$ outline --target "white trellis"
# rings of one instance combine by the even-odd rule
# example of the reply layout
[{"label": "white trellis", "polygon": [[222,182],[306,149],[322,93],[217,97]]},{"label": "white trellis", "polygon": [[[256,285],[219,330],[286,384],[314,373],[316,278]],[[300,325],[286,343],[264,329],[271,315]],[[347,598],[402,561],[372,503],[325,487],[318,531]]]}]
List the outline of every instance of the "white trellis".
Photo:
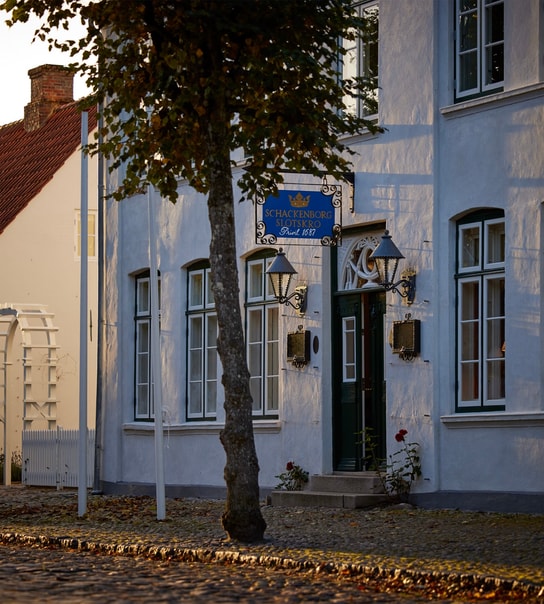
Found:
[{"label": "white trellis", "polygon": [[[8,434],[9,429],[7,413],[8,405],[9,368],[12,364],[10,344],[13,340],[16,329],[20,329],[22,341],[22,359],[23,375],[22,392],[23,414],[23,430],[34,429],[52,429],[56,427],[57,388],[57,365],[58,359],[56,337],[57,328],[54,324],[54,314],[47,312],[46,307],[39,304],[13,303],[0,304],[0,420],[3,424],[5,459],[9,462],[11,457]],[[4,484],[10,484],[10,473],[7,469],[10,464],[5,463]]]}]

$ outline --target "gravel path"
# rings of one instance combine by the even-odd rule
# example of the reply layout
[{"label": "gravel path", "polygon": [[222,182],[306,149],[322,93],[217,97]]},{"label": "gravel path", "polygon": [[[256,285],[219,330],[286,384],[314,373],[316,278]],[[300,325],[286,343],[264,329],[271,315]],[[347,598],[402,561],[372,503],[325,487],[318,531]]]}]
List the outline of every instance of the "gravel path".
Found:
[{"label": "gravel path", "polygon": [[351,510],[331,508],[285,508],[263,505],[262,511],[267,524],[264,543],[246,545],[228,541],[219,521],[225,503],[216,500],[166,499],[166,521],[156,521],[155,499],[151,498],[89,495],[87,515],[78,518],[77,492],[12,486],[0,488],[0,542],[57,547],[89,551],[144,556],[153,558],[208,562],[248,563],[292,569],[401,580],[405,583],[433,584],[438,592],[448,596],[466,590],[503,594],[501,598],[525,597],[544,602],[544,515],[513,515],[449,511],[431,511],[402,506],[368,510]]}]

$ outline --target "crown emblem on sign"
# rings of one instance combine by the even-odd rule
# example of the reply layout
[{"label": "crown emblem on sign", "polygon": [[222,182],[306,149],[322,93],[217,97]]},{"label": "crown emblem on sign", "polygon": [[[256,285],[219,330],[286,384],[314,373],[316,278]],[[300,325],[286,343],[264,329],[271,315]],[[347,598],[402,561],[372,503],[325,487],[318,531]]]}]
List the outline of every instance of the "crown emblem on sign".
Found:
[{"label": "crown emblem on sign", "polygon": [[309,204],[311,195],[303,196],[301,192],[298,192],[296,196],[289,195],[290,205],[294,207],[307,207]]}]

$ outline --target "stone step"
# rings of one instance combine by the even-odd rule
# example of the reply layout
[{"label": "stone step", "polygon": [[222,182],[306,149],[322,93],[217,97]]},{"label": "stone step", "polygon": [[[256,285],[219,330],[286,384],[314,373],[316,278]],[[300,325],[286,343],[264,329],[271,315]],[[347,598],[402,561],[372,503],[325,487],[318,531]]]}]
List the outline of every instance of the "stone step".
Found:
[{"label": "stone step", "polygon": [[383,493],[383,486],[378,475],[374,472],[350,472],[348,473],[337,473],[325,475],[312,475],[309,480],[309,484],[307,490],[311,491],[344,493],[367,494],[374,494]]},{"label": "stone step", "polygon": [[276,490],[271,492],[271,502],[273,506],[284,507],[314,507],[345,508],[352,509],[374,507],[390,502],[388,496],[384,494],[363,494],[334,492],[302,491],[288,491]]}]

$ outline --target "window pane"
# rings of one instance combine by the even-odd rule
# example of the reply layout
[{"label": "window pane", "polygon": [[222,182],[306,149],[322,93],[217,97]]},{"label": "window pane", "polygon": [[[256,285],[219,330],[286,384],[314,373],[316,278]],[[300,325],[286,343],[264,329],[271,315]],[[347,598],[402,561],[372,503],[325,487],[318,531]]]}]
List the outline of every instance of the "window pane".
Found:
[{"label": "window pane", "polygon": [[[342,79],[344,82],[358,76],[358,55],[357,50],[358,46],[357,37],[353,40],[343,39],[343,47],[345,51],[342,61]],[[350,95],[345,95],[343,99],[345,110],[349,113],[355,114],[357,109],[357,104],[356,99]],[[352,33],[355,34],[355,33],[352,29]]]},{"label": "window pane", "polygon": [[355,354],[355,331],[356,321],[355,317],[347,317],[343,319],[343,381],[348,382],[354,381],[356,377]]},{"label": "window pane", "polygon": [[267,308],[267,340],[271,342],[277,342],[279,338],[279,327],[278,322],[279,310],[277,306]]},{"label": "window pane", "polygon": [[[263,342],[262,315],[261,308],[249,311],[248,340],[248,366],[250,374],[253,378],[261,377],[263,368],[262,367],[262,346]],[[261,398],[260,393],[256,400],[260,402]]]},{"label": "window pane", "polygon": [[262,316],[261,309],[259,308],[253,310],[249,310],[248,315],[249,319],[248,324],[248,339],[249,343],[261,342],[262,334]]},{"label": "window pane", "polygon": [[363,66],[361,75],[370,82],[372,90],[368,96],[363,101],[362,115],[376,115],[378,108],[378,92],[379,40],[379,13],[378,6],[373,6],[364,10],[364,15],[367,25],[363,41]]},{"label": "window pane", "polygon": [[192,416],[197,416],[202,414],[201,386],[200,382],[190,383],[189,394],[189,414]]},{"label": "window pane", "polygon": [[476,10],[459,15],[459,49],[462,54],[469,50],[477,49],[478,43],[478,14]]},{"label": "window pane", "polygon": [[207,347],[210,349],[215,349],[217,345],[217,329],[218,331],[217,322],[217,316],[208,314],[207,317],[207,336],[206,334]]},{"label": "window pane", "polygon": [[471,281],[461,283],[461,321],[474,320],[479,319],[479,281]]},{"label": "window pane", "polygon": [[189,279],[189,308],[198,308],[203,306],[204,302],[203,294],[204,290],[203,284],[204,276],[202,271],[195,272],[190,272]]},{"label": "window pane", "polygon": [[262,410],[261,392],[262,390],[262,381],[260,377],[250,377],[250,392],[252,397],[253,403],[252,409],[255,413]]},{"label": "window pane", "polygon": [[139,321],[137,325],[137,352],[140,353],[145,352],[149,352],[150,347],[149,332],[149,321]]},{"label": "window pane", "polygon": [[461,367],[462,368],[461,377],[461,400],[464,402],[475,401],[479,401],[479,363],[475,362],[476,363],[463,363]]},{"label": "window pane", "polygon": [[458,78],[459,82],[459,91],[464,92],[478,89],[478,83],[479,79],[478,70],[478,55],[477,51],[470,51],[459,56],[459,74]]},{"label": "window pane", "polygon": [[495,319],[487,321],[487,358],[500,358],[504,357],[505,345],[505,332],[504,328],[505,326],[504,319]]},{"label": "window pane", "polygon": [[279,397],[278,393],[279,385],[279,378],[276,376],[272,377],[267,377],[267,411],[272,412],[277,412],[279,407]]},{"label": "window pane", "polygon": [[202,354],[201,350],[191,350],[189,359],[190,363],[190,378],[191,382],[200,381],[202,377]]},{"label": "window pane", "polygon": [[249,353],[248,366],[249,370],[252,377],[256,377],[261,375],[261,364],[262,344],[259,342],[249,345],[248,355]]},{"label": "window pane", "polygon": [[459,0],[459,5],[460,5],[459,9],[462,13],[463,12],[477,8],[477,0]]},{"label": "window pane", "polygon": [[207,382],[210,383],[216,381],[218,373],[217,369],[218,365],[217,359],[218,359],[217,353],[215,349],[209,349],[207,353],[207,367],[206,365],[207,373]]},{"label": "window pane", "polygon": [[461,227],[461,238],[460,261],[460,267],[465,268],[480,267],[480,226]]},{"label": "window pane", "polygon": [[191,316],[189,320],[189,334],[190,348],[193,349],[202,347],[203,320],[201,314],[196,316]]},{"label": "window pane", "polygon": [[148,402],[149,400],[149,386],[146,384],[142,384],[137,387],[137,390],[136,415],[139,417],[147,417],[149,414]]},{"label": "window pane", "polygon": [[487,400],[501,400],[505,398],[505,364],[504,360],[487,361]]},{"label": "window pane", "polygon": [[137,384],[147,384],[149,381],[149,354],[140,354],[137,358]]},{"label": "window pane", "polygon": [[485,78],[484,84],[488,85],[500,83],[504,82],[504,48],[503,43],[486,48]]},{"label": "window pane", "polygon": [[263,299],[263,266],[262,261],[252,263],[249,263],[248,268],[248,297],[251,299]]},{"label": "window pane", "polygon": [[475,322],[470,323],[466,323],[461,326],[461,335],[462,339],[461,346],[461,357],[462,361],[473,360],[479,360],[479,323]]},{"label": "window pane", "polygon": [[487,318],[498,317],[504,317],[505,312],[504,303],[505,296],[504,295],[504,289],[505,281],[503,277],[489,279],[486,281],[487,287]]},{"label": "window pane", "polygon": [[503,222],[494,223],[488,224],[486,229],[487,243],[486,249],[487,253],[486,264],[504,263],[505,259],[505,223]]},{"label": "window pane", "polygon": [[504,40],[504,10],[503,3],[499,2],[486,7],[485,12],[485,43],[487,44],[501,42]]},{"label": "window pane", "polygon": [[464,92],[472,90],[477,90],[478,86],[478,56],[477,52],[470,52],[459,56],[459,91]]},{"label": "window pane", "polygon": [[149,279],[139,279],[137,282],[137,314],[149,314],[150,310]]},{"label": "window pane", "polygon": [[215,415],[217,410],[217,382],[215,381],[208,380],[207,383],[206,409],[206,415]]},{"label": "window pane", "polygon": [[211,285],[211,272],[208,268],[205,273],[206,289],[206,306],[211,307],[215,305],[213,293]]}]

